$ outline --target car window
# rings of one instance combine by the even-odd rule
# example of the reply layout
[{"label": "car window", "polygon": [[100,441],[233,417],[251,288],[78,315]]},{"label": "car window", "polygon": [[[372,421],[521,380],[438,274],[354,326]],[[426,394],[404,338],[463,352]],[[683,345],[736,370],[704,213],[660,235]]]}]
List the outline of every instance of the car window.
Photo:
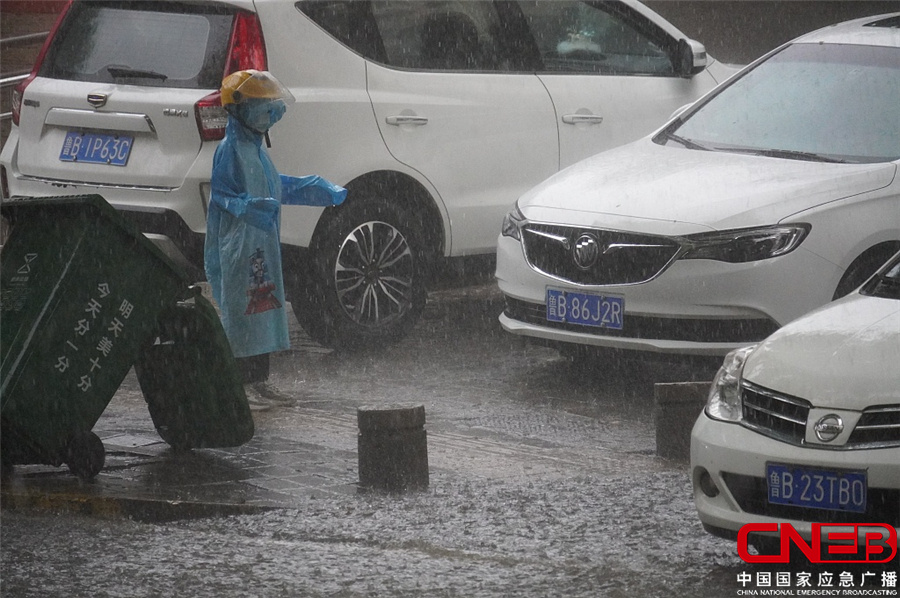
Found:
[{"label": "car window", "polygon": [[546,72],[587,72],[629,75],[675,75],[670,49],[666,46],[673,40],[660,29],[625,6],[609,3],[569,1],[518,1],[539,49],[542,61],[542,70]]},{"label": "car window", "polygon": [[469,0],[416,2],[405,0],[387,0],[368,2],[353,0],[304,0],[296,3],[297,7],[326,31],[347,46],[367,58],[396,68],[428,70],[477,71],[493,71],[508,68],[502,57],[509,53],[502,50],[500,37],[505,29],[494,2]]},{"label": "car window", "polygon": [[334,37],[366,58],[397,68],[427,70],[529,72],[562,72],[675,76],[672,58],[674,40],[660,28],[625,5],[612,2],[587,2],[564,0],[481,1],[465,0],[434,0],[423,2],[404,0],[377,0],[370,2],[351,0],[302,0],[295,5]]},{"label": "car window", "polygon": [[366,58],[381,63],[385,62],[384,51],[373,16],[370,3],[356,0],[303,0],[294,4],[298,9],[340,42]]},{"label": "car window", "polygon": [[449,70],[496,70],[499,66],[497,60],[499,43],[495,36],[499,29],[499,20],[494,4],[490,2],[452,1],[436,1],[413,3],[402,0],[372,1],[372,10],[383,42],[387,64],[402,68]]},{"label": "car window", "polygon": [[673,131],[678,137],[710,149],[757,152],[801,159],[833,159],[854,162],[876,162],[900,159],[900,127],[887,125],[900,121],[900,48],[834,44],[794,44],[776,54],[723,89]]},{"label": "car window", "polygon": [[56,37],[41,70],[41,75],[59,79],[84,81],[138,83],[147,86],[199,88],[217,88],[221,81],[233,16],[222,11],[188,4],[182,5],[151,2],[82,2],[74,5]]}]

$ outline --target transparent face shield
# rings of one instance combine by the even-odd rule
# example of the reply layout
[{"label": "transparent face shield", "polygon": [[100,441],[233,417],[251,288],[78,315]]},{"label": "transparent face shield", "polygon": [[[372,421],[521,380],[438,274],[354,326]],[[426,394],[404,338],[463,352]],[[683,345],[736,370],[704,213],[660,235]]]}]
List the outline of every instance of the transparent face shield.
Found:
[{"label": "transparent face shield", "polygon": [[245,126],[259,133],[264,133],[282,118],[288,106],[296,101],[293,94],[285,87],[269,71],[243,71],[227,77],[223,84],[223,100],[226,104],[226,108]]},{"label": "transparent face shield", "polygon": [[[233,103],[240,104],[252,100],[279,100],[286,106],[293,104],[296,100],[291,92],[273,75],[268,71],[243,71],[247,76],[242,76],[235,86],[230,90]],[[225,80],[228,87],[228,80],[231,76]]]}]

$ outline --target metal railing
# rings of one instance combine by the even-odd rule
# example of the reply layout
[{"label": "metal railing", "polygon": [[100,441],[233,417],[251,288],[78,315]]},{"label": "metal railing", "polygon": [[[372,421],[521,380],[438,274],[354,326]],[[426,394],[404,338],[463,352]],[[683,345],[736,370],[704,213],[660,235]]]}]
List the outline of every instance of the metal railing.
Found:
[{"label": "metal railing", "polygon": [[27,34],[4,39],[0,39],[0,52],[11,48],[40,43],[44,41],[49,32],[38,32],[40,33]]},{"label": "metal railing", "polygon": [[[36,33],[17,36],[4,39],[0,39],[0,52],[8,51],[9,49],[41,44],[44,42],[49,32]],[[30,73],[30,69],[0,74],[0,90],[13,87],[23,80],[27,78]],[[11,119],[13,113],[9,112],[4,112],[0,114],[0,121]]]}]

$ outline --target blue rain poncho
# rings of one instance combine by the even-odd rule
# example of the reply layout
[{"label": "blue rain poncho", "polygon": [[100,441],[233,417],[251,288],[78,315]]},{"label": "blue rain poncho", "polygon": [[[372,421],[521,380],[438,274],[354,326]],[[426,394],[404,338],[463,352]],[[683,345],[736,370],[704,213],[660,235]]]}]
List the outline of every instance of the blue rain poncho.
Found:
[{"label": "blue rain poncho", "polygon": [[262,143],[265,132],[284,114],[284,104],[267,100],[234,105],[226,126],[226,135],[215,152],[211,180],[211,192],[204,254],[206,275],[221,312],[223,326],[235,357],[245,357],[289,349],[289,342],[280,246],[280,204],[331,206],[342,203],[347,191],[317,176],[293,177],[279,174]]}]

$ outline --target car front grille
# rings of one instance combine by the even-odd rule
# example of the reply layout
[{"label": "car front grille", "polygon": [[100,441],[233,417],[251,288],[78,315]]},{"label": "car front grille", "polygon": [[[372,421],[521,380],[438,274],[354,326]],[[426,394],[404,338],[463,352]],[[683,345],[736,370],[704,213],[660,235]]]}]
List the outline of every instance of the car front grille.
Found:
[{"label": "car front grille", "polygon": [[802,444],[805,438],[806,423],[811,404],[804,400],[774,392],[743,380],[742,385],[742,401],[743,425],[771,438],[797,445]]},{"label": "car front grille", "polygon": [[895,527],[900,526],[900,490],[893,489],[869,488],[867,492],[867,508],[865,513],[858,513],[801,507],[768,503],[768,492],[765,478],[723,472],[723,478],[728,490],[735,499],[742,511],[756,515],[762,515],[776,518],[815,522],[842,523],[868,523],[875,522],[888,524]]},{"label": "car front grille", "polygon": [[773,320],[764,319],[720,320],[663,318],[632,315],[625,313],[623,330],[599,328],[561,322],[548,321],[546,317],[546,304],[519,300],[506,296],[505,314],[510,318],[525,323],[553,329],[610,337],[672,340],[690,342],[752,343],[761,341],[779,328]]},{"label": "car front grille", "polygon": [[900,446],[900,405],[873,407],[865,410],[857,424],[848,442],[848,446],[852,448],[877,448],[887,446]]},{"label": "car front grille", "polygon": [[529,264],[540,272],[557,279],[581,285],[611,285],[634,284],[648,281],[658,275],[677,255],[680,245],[671,238],[597,229],[588,229],[531,223],[523,227],[523,240],[526,258]]},{"label": "car front grille", "polygon": [[[811,402],[773,391],[746,381],[742,381],[742,399],[743,425],[763,435],[798,446],[804,445]],[[836,450],[850,450],[884,448],[900,446],[900,405],[889,405],[868,408],[863,412],[846,444],[833,446],[816,444],[815,447]]]}]

